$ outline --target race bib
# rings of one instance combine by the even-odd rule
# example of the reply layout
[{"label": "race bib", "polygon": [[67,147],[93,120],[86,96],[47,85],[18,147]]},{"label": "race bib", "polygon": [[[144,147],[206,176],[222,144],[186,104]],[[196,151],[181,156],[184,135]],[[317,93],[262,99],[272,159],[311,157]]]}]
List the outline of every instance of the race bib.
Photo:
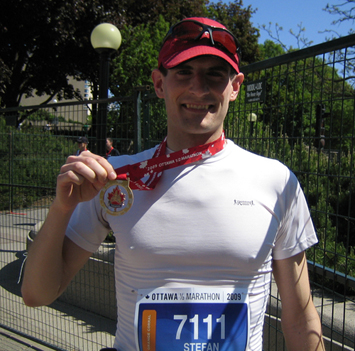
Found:
[{"label": "race bib", "polygon": [[249,316],[248,295],[246,290],[231,288],[197,287],[191,288],[159,288],[152,290],[144,289],[138,291],[138,296],[135,315],[135,327],[137,351],[245,351],[248,345],[249,327]]}]

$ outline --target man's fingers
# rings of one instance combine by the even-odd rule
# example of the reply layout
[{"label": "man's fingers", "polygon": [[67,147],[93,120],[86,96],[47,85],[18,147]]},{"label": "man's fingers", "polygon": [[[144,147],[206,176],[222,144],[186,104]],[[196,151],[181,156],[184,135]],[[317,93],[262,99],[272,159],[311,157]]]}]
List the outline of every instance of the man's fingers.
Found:
[{"label": "man's fingers", "polygon": [[66,170],[68,171],[61,171],[57,178],[58,183],[69,183],[73,184],[78,185],[80,186],[85,180],[86,178],[77,172],[70,170]]},{"label": "man's fingers", "polygon": [[79,175],[77,179],[70,174],[70,178],[73,177],[75,184],[78,184],[80,176],[84,177],[86,179],[92,183],[97,181],[101,183],[105,183],[109,180],[115,179],[116,175],[111,164],[108,163],[107,160],[100,156],[93,154],[89,152],[83,152],[84,155],[77,156],[71,156],[67,159],[67,163],[62,166],[60,173],[63,174],[69,172],[73,172]]},{"label": "man's fingers", "polygon": [[94,159],[105,169],[106,173],[105,178],[105,182],[108,178],[108,180],[112,180],[116,179],[117,175],[114,170],[111,164],[104,158],[100,156],[96,156],[98,157]]},{"label": "man's fingers", "polygon": [[94,170],[89,167],[82,162],[74,162],[76,163],[71,163],[63,165],[61,168],[60,172],[61,180],[65,180],[79,185],[83,183],[83,179],[87,179],[88,181],[92,183],[97,180],[96,174]]}]

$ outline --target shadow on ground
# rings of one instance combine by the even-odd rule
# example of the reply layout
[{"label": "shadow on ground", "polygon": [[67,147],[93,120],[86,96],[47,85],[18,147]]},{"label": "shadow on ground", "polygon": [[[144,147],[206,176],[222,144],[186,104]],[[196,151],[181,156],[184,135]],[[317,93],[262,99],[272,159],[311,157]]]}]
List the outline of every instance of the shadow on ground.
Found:
[{"label": "shadow on ground", "polygon": [[[116,325],[116,321],[98,315],[61,301],[58,299],[50,305],[48,307],[60,312],[65,315],[75,319],[83,326],[87,327],[92,332],[105,332],[115,336]],[[22,251],[0,250],[0,253],[13,253],[16,259],[3,267],[0,271],[0,287],[1,287],[10,293],[18,297],[21,297],[21,286],[19,281],[19,277],[26,255],[26,251]],[[25,308],[29,307],[23,306]]]}]

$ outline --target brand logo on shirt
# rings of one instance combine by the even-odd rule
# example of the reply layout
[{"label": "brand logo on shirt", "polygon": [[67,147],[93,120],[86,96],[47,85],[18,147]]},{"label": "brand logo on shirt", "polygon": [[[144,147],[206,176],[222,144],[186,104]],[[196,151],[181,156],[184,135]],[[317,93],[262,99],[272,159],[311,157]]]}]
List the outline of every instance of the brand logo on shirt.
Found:
[{"label": "brand logo on shirt", "polygon": [[255,205],[253,200],[248,201],[244,200],[236,200],[235,198],[234,203],[234,205],[241,206],[253,206]]}]

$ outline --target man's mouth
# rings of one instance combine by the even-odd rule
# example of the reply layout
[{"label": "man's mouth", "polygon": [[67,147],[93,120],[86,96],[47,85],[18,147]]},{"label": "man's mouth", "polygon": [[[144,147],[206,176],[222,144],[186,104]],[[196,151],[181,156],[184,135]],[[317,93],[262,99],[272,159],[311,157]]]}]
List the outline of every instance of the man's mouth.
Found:
[{"label": "man's mouth", "polygon": [[212,106],[213,105],[209,105],[193,104],[185,104],[186,108],[190,109],[205,110],[209,110]]}]

